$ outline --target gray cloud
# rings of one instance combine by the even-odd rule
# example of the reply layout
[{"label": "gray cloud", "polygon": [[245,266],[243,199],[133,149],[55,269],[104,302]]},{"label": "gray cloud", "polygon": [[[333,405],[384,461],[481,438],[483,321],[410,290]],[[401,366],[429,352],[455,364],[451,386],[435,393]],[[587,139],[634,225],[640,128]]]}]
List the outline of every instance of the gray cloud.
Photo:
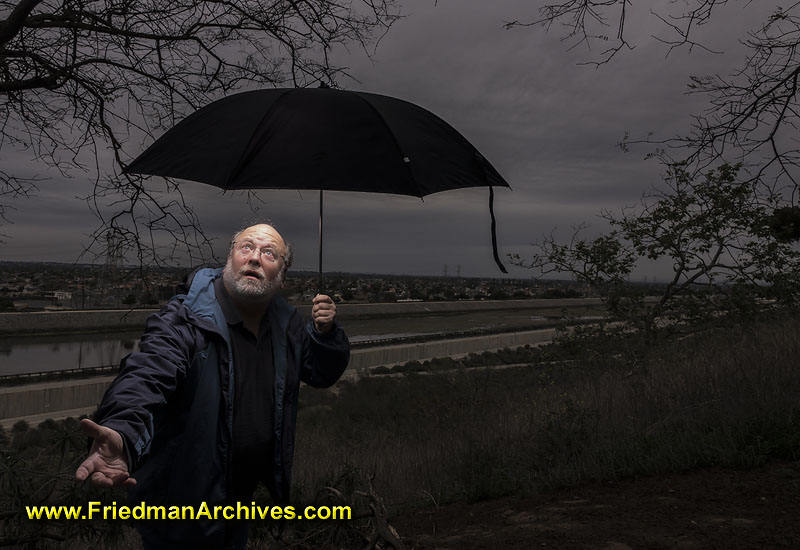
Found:
[{"label": "gray cloud", "polygon": [[[476,0],[407,3],[407,17],[390,30],[370,60],[360,52],[334,52],[336,61],[348,65],[358,83],[340,82],[348,88],[387,94],[414,102],[438,114],[465,135],[504,175],[514,190],[497,189],[498,234],[502,252],[526,252],[528,244],[553,230],[564,235],[572,225],[587,221],[598,231],[605,225],[596,215],[603,209],[617,210],[633,203],[661,179],[659,165],[641,160],[648,149],[639,147],[626,155],[614,146],[627,131],[637,138],[652,132],[665,138],[688,130],[691,115],[704,109],[704,97],[684,95],[689,74],[726,73],[742,62],[743,51],[737,41],[766,7],[726,5],[702,32],[708,45],[727,51],[724,55],[678,50],[665,57],[668,49],[650,37],[666,31],[649,13],[651,6],[670,8],[671,2],[638,3],[629,16],[628,33],[636,48],[598,69],[577,64],[598,53],[579,48],[568,52],[555,29],[549,34],[538,28],[503,30],[503,21],[536,17],[534,2],[516,0],[499,3]],[[357,193],[326,194],[325,263],[329,270],[434,274],[461,264],[463,275],[499,276],[491,257],[486,188],[440,193],[424,200]],[[54,176],[35,199],[15,201],[14,224],[0,228],[10,238],[0,250],[3,259],[74,261],[85,237],[97,224],[85,204],[74,197],[86,195],[90,184],[80,177],[69,180]],[[316,270],[318,197],[316,192],[261,191],[258,212],[272,219],[297,249],[297,268]],[[182,188],[188,203],[196,210],[205,229],[218,238],[218,252],[224,255],[230,233],[254,217],[241,194],[224,193],[204,185],[188,183]],[[39,166],[24,155],[3,151],[3,169],[32,175]],[[511,275],[526,277],[531,273],[513,268]]]}]

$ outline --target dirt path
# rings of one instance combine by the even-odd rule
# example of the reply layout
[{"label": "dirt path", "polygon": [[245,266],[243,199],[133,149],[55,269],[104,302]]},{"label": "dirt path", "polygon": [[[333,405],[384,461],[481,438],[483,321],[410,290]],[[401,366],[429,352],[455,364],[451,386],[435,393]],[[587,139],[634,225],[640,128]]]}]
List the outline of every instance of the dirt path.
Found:
[{"label": "dirt path", "polygon": [[652,549],[800,549],[800,463],[773,463],[763,468],[748,471],[706,469],[686,473],[598,484],[561,491],[536,499],[508,498],[471,504],[457,504],[398,518],[393,523],[405,541],[416,549],[530,549],[543,548],[609,550]]}]

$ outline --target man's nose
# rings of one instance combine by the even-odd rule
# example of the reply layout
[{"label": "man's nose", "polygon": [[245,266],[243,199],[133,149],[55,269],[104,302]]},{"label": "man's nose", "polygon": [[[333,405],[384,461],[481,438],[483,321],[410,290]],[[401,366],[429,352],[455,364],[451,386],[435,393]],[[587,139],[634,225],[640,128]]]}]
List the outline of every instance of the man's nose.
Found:
[{"label": "man's nose", "polygon": [[258,252],[254,252],[254,253],[250,255],[248,259],[248,263],[254,265],[260,265],[260,255]]}]

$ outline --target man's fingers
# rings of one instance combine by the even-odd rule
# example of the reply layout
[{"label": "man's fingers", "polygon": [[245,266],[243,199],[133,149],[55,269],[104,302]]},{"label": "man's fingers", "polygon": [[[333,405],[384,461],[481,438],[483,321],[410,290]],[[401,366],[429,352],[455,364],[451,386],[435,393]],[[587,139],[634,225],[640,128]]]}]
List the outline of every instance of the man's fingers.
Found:
[{"label": "man's fingers", "polygon": [[[109,488],[115,486],[131,487],[136,485],[136,480],[130,477],[127,473],[118,471],[105,471],[95,470],[88,478],[90,483],[96,487]],[[86,477],[80,478],[76,475],[79,480],[87,479]]]},{"label": "man's fingers", "polygon": [[315,304],[312,309],[312,313],[321,313],[326,312],[335,313],[336,309],[335,304],[331,303],[322,303],[318,304]]},{"label": "man's fingers", "polygon": [[113,480],[103,473],[101,472],[94,472],[89,479],[92,484],[97,487],[110,488],[114,486]]},{"label": "man's fingers", "polygon": [[314,313],[313,317],[315,321],[332,321],[335,315],[333,311],[321,311]]},{"label": "man's fingers", "polygon": [[78,481],[85,481],[94,470],[94,463],[90,460],[86,460],[78,467],[76,471],[75,476]]},{"label": "man's fingers", "polygon": [[108,474],[104,471],[102,464],[96,461],[101,460],[96,453],[94,453],[80,465],[76,471],[75,476],[78,481],[84,481],[88,479],[93,485],[100,486],[107,486],[106,480],[109,478]]},{"label": "man's fingers", "polygon": [[100,425],[88,419],[83,419],[80,424],[81,431],[87,436],[93,439],[92,447],[89,456],[80,464],[75,473],[76,480],[81,481],[89,480],[92,485],[99,487],[109,487],[121,485],[131,486],[135,484],[135,480],[130,481],[126,460],[123,451],[123,444],[121,435],[111,429]]},{"label": "man's fingers", "polygon": [[336,306],[332,299],[326,295],[318,294],[313,298],[312,314],[312,318],[317,329],[322,332],[327,332],[333,324],[336,313]]}]

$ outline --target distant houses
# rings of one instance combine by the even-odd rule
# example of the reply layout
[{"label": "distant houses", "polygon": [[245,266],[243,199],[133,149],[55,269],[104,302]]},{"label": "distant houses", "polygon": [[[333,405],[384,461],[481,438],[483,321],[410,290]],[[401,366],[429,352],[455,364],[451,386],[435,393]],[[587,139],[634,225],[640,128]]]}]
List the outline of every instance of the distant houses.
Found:
[{"label": "distant houses", "polygon": [[[186,268],[150,269],[143,280],[140,269],[132,267],[118,267],[112,279],[102,266],[41,263],[0,262],[0,311],[23,311],[61,309],[85,309],[153,307],[163,304],[175,293],[175,288],[192,269]],[[546,280],[542,279],[474,278],[455,276],[427,276],[372,274],[327,273],[324,277],[324,291],[340,303],[357,303],[488,300],[578,297],[591,296],[589,288],[574,281]],[[300,271],[288,273],[284,293],[290,301],[297,303],[309,303],[318,291],[318,277],[317,273]]]}]

